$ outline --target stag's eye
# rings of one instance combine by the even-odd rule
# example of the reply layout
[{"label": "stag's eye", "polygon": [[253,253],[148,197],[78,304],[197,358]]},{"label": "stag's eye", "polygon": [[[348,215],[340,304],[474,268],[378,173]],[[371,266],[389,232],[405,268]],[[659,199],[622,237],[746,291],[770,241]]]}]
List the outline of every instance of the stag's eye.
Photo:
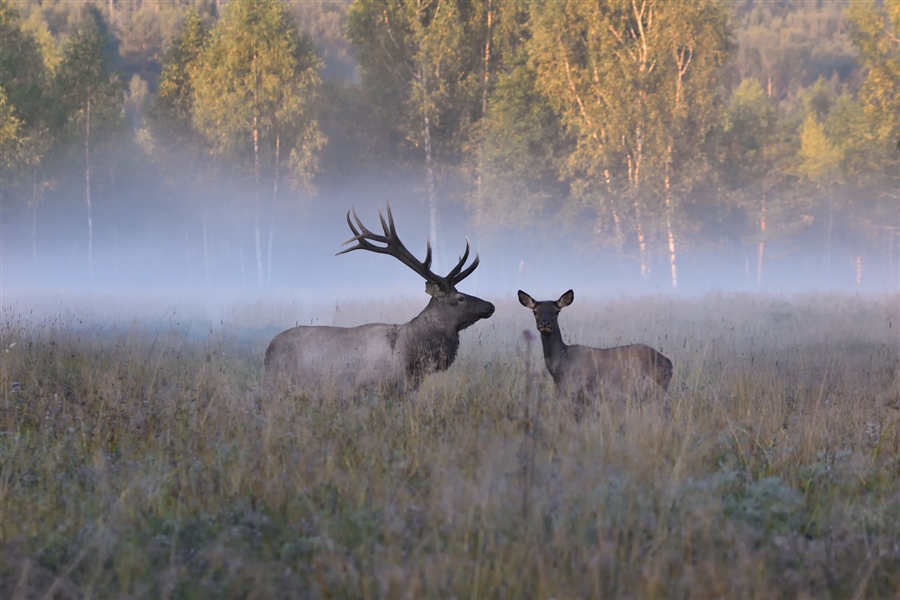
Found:
[{"label": "stag's eye", "polygon": [[465,296],[464,295],[460,295],[457,300],[459,301],[457,302],[465,302],[466,300]]}]

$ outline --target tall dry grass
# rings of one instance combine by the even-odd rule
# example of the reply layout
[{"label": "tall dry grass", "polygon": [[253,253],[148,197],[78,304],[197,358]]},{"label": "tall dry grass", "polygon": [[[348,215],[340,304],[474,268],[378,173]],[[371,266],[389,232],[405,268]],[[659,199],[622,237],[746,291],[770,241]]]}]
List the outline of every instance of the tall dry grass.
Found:
[{"label": "tall dry grass", "polygon": [[500,303],[496,315],[465,332],[459,359],[449,371],[428,377],[415,397],[313,398],[259,392],[264,345],[279,328],[310,320],[341,324],[410,318],[416,311],[407,304],[318,308],[235,306],[207,322],[170,317],[152,321],[34,317],[18,306],[5,307],[0,332],[0,598],[105,598],[283,597],[438,598],[897,598],[900,590],[900,322],[897,298],[835,295],[784,298],[748,295],[716,295],[693,299],[662,297],[577,302],[560,317],[565,339],[596,346],[645,341],[675,361],[671,420],[634,399],[613,419],[605,406],[580,422],[555,401],[539,353],[521,334],[534,326],[530,313],[511,301]]}]

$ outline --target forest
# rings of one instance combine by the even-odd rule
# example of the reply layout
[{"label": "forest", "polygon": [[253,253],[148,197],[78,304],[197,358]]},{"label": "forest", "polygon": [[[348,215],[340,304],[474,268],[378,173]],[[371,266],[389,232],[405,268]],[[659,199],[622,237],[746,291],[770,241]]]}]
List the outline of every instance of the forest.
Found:
[{"label": "forest", "polygon": [[348,210],[354,202],[338,200],[350,181],[381,194],[354,200],[357,206],[414,198],[427,216],[427,233],[439,256],[457,251],[447,223],[460,222],[483,250],[545,244],[586,260],[623,281],[676,289],[711,272],[729,273],[749,288],[767,289],[772,273],[839,285],[896,289],[900,275],[900,1],[694,1],[394,0],[290,2],[279,0],[109,0],[90,2],[0,0],[0,211],[4,281],[36,284],[53,269],[72,282],[113,283],[165,265],[166,283],[244,284],[263,288],[295,282],[291,258],[298,250],[287,222],[311,236],[326,205]]}]

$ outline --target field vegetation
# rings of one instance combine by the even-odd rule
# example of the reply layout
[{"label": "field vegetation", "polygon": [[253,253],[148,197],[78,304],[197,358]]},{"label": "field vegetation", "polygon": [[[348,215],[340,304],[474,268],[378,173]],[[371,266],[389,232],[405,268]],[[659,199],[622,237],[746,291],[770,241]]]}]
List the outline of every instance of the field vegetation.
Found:
[{"label": "field vegetation", "polygon": [[898,598],[900,587],[900,324],[897,296],[817,295],[789,297],[729,294],[698,297],[627,297],[578,301],[560,318],[565,340],[601,346],[641,341],[657,347],[675,361],[671,420],[634,398],[615,417],[606,405],[580,421],[555,400],[536,344],[522,334],[534,328],[532,315],[511,299],[498,303],[497,315],[466,332],[458,361],[446,372],[427,377],[415,397],[311,398],[261,392],[262,352],[274,333],[297,322],[353,324],[375,319],[398,321],[414,316],[418,302],[313,308],[291,304],[240,304],[205,320],[174,313],[153,320],[59,311],[53,316],[38,315],[23,303],[3,306],[0,340],[0,598],[279,598]]}]

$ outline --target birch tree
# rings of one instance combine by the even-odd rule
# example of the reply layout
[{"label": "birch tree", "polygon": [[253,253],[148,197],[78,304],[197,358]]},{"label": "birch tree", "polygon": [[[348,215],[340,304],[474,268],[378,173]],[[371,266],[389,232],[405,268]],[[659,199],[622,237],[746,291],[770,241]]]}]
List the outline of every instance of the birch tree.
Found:
[{"label": "birch tree", "polygon": [[271,207],[277,199],[280,180],[286,171],[296,181],[311,190],[312,178],[318,168],[318,152],[325,143],[316,115],[316,103],[321,83],[320,75],[321,63],[310,41],[300,33],[284,3],[279,0],[234,0],[224,8],[221,18],[210,33],[210,39],[194,62],[190,75],[193,87],[193,123],[206,138],[218,155],[238,160],[248,168],[254,183],[254,240],[259,285],[263,286],[265,279],[261,235],[261,181],[264,168],[271,177]]},{"label": "birch tree", "polygon": [[485,25],[483,45],[481,119],[472,143],[477,158],[475,190],[470,199],[478,225],[485,227],[512,227],[521,228],[530,223],[543,222],[559,214],[565,206],[568,189],[560,174],[565,155],[569,149],[557,112],[538,86],[536,71],[528,63],[527,43],[530,33],[527,18],[528,3],[487,2],[481,16]]},{"label": "birch tree", "polygon": [[16,10],[7,1],[0,1],[0,98],[0,119],[3,123],[0,133],[0,199],[14,195],[26,201],[31,213],[31,239],[33,264],[37,267],[37,212],[43,198],[43,191],[52,185],[41,168],[58,132],[52,128],[49,86],[58,49],[44,22],[35,12],[28,21],[22,21]]},{"label": "birch tree", "polygon": [[[533,35],[529,52],[542,89],[555,104],[567,128],[577,140],[577,147],[571,156],[569,169],[580,192],[595,197],[598,220],[612,221],[613,233],[620,246],[628,226],[636,239],[640,272],[644,278],[650,272],[651,242],[661,220],[670,259],[672,285],[677,285],[675,233],[676,188],[683,192],[692,179],[689,170],[702,155],[702,143],[715,121],[719,83],[718,70],[731,53],[724,8],[717,2],[658,2],[651,0],[613,0],[598,3],[570,2],[535,2],[530,11]],[[597,231],[606,231],[606,226],[598,223]]]},{"label": "birch tree", "polygon": [[441,254],[438,228],[437,155],[452,146],[456,132],[465,130],[473,108],[483,102],[483,79],[478,79],[479,62],[484,60],[485,31],[471,25],[483,22],[474,16],[478,5],[456,0],[356,0],[348,10],[348,34],[357,51],[363,82],[373,102],[390,109],[381,113],[423,155],[430,220],[430,237],[438,258]]},{"label": "birch tree", "polygon": [[789,157],[788,150],[778,134],[779,114],[776,102],[765,93],[759,82],[752,78],[743,81],[733,93],[724,118],[719,161],[724,189],[736,206],[745,211],[754,225],[754,231],[749,241],[756,244],[756,279],[758,287],[762,285],[766,243],[773,235],[771,214],[774,201],[776,211],[781,212],[781,206],[777,200],[779,187],[784,181],[784,169],[777,168]]},{"label": "birch tree", "polygon": [[185,17],[164,57],[162,71],[158,81],[158,89],[149,112],[150,122],[157,136],[164,138],[177,148],[184,146],[195,147],[198,141],[193,121],[194,103],[194,87],[191,77],[192,69],[207,40],[208,33],[198,13],[192,9],[186,13]]},{"label": "birch tree", "polygon": [[93,277],[93,240],[92,177],[93,170],[92,151],[102,138],[118,126],[122,117],[122,89],[112,70],[108,48],[110,40],[102,25],[99,13],[93,8],[86,12],[84,20],[65,44],[61,61],[57,69],[54,83],[56,104],[60,110],[59,117],[67,130],[83,147],[85,182],[85,200],[87,213],[88,263],[89,276]]}]

